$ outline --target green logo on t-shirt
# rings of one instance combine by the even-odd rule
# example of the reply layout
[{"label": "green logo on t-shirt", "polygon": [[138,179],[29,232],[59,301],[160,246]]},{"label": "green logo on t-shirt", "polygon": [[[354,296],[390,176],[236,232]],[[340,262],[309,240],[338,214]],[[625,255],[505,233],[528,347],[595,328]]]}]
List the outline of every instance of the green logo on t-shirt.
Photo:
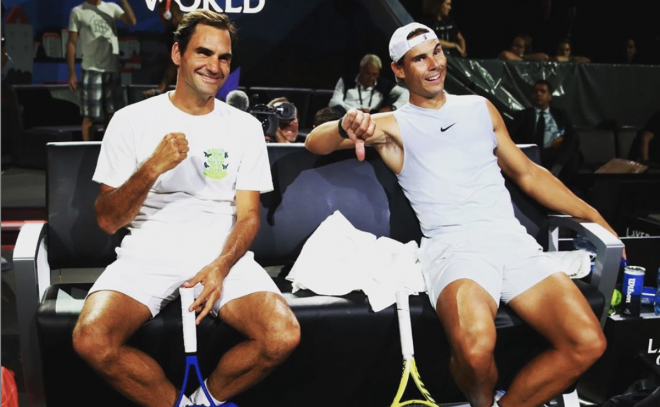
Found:
[{"label": "green logo on t-shirt", "polygon": [[222,179],[227,176],[227,169],[230,163],[225,163],[225,160],[229,158],[228,153],[223,149],[210,149],[205,152],[204,153],[206,160],[204,163],[204,175],[209,178],[213,179],[218,180]]}]

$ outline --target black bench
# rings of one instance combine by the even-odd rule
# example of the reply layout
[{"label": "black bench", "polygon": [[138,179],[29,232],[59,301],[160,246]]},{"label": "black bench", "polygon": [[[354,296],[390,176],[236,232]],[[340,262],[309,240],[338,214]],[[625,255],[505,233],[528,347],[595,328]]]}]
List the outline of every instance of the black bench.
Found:
[{"label": "black bench", "polygon": [[[51,277],[52,271],[107,266],[114,258],[114,249],[121,236],[108,236],[97,227],[93,203],[100,187],[91,180],[100,147],[100,143],[57,143],[48,145],[48,223],[27,225],[22,229],[14,253],[21,342],[30,407],[46,399],[48,406],[116,406],[133,405],[98,378],[73,352],[70,336],[90,283],[55,284]],[[318,296],[310,292],[290,293],[291,285],[280,276],[275,279],[303,327],[300,346],[281,367],[259,384],[235,399],[240,406],[326,406],[343,405],[367,406],[390,405],[400,376],[400,350],[396,312],[393,306],[374,314],[363,292],[355,292],[343,297]],[[300,252],[305,241],[325,218],[338,209],[359,229],[406,242],[421,237],[417,221],[394,176],[374,151],[368,149],[366,163],[357,162],[352,151],[340,151],[327,156],[315,156],[299,145],[268,145],[275,191],[261,196],[261,228],[252,248],[261,265],[290,265]],[[617,276],[622,244],[600,226],[563,217],[548,217],[546,211],[508,183],[518,218],[543,246],[553,251],[557,246],[556,226],[567,226],[589,237],[599,249],[595,269],[590,281],[575,281],[602,322]],[[448,373],[449,351],[442,329],[426,296],[411,297],[412,322],[419,368],[430,392],[442,403],[464,399]],[[182,383],[184,357],[181,334],[180,303],[176,300],[138,331],[131,343],[154,357],[163,367],[168,377],[177,385]],[[502,389],[506,387],[518,369],[547,345],[508,308],[501,306],[497,315],[498,342],[496,352]],[[200,359],[204,374],[210,373],[224,351],[243,338],[218,320],[206,318],[198,329]],[[524,152],[538,159],[537,147],[525,147]]]}]

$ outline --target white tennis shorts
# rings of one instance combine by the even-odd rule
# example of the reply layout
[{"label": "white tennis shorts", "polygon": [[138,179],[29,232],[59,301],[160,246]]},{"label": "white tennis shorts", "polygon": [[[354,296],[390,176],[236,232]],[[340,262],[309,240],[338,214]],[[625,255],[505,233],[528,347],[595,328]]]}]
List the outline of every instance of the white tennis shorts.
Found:
[{"label": "white tennis shorts", "polygon": [[[94,292],[107,290],[120,292],[147,306],[154,318],[165,305],[177,297],[179,288],[186,281],[192,278],[207,265],[219,256],[224,243],[223,239],[211,238],[199,238],[200,232],[196,236],[189,231],[188,235],[168,236],[149,234],[148,238],[139,231],[135,231],[130,235],[125,237],[121,248],[117,249],[118,259],[107,268],[95,282],[88,295]],[[272,292],[282,294],[270,276],[254,259],[253,253],[248,251],[242,258],[237,261],[224,281],[220,299],[214,305],[213,311],[217,313],[220,308],[230,301],[257,292]],[[202,291],[197,289],[196,296]]]},{"label": "white tennis shorts", "polygon": [[543,252],[542,247],[526,231],[522,225],[488,225],[488,227],[452,227],[453,231],[429,238],[423,238],[418,255],[421,262],[430,300],[435,310],[439,295],[446,286],[459,279],[469,279],[475,281],[488,292],[499,307],[500,301],[507,303],[517,296],[551,275],[562,271],[559,259]]}]

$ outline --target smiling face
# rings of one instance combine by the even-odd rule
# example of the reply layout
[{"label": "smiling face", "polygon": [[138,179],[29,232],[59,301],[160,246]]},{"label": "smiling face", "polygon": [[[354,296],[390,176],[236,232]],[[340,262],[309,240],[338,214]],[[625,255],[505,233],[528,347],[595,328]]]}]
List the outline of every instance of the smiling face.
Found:
[{"label": "smiling face", "polygon": [[447,60],[437,39],[430,39],[410,49],[404,56],[402,65],[392,63],[392,68],[397,78],[404,80],[410,92],[410,102],[416,105],[423,107],[430,103],[441,101],[444,102],[444,84],[446,73]]},{"label": "smiling face", "polygon": [[172,48],[172,59],[179,68],[177,84],[177,90],[201,98],[214,97],[228,76],[231,62],[231,39],[228,31],[199,23],[192,35],[183,55],[177,42]]}]

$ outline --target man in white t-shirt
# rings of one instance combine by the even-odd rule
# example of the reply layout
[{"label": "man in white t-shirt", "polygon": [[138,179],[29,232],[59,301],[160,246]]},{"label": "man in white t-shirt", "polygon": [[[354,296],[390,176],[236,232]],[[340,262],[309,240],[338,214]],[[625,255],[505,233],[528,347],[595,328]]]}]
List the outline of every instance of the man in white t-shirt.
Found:
[{"label": "man in white t-shirt", "polygon": [[[484,97],[471,95],[457,96],[444,93],[447,61],[437,36],[428,26],[412,23],[396,30],[390,41],[391,67],[397,79],[405,81],[410,93],[409,103],[391,113],[370,115],[352,108],[342,119],[317,126],[306,138],[306,147],[315,153],[326,154],[340,148],[355,148],[358,159],[364,159],[364,144],[370,144],[394,173],[417,215],[424,236],[418,252],[430,300],[442,324],[451,349],[450,372],[472,407],[536,407],[553,398],[573,384],[605,351],[606,341],[598,320],[578,288],[563,271],[561,262],[545,253],[515,217],[510,195],[504,183],[503,172],[527,194],[550,209],[595,222],[616,236],[614,231],[596,210],[578,198],[549,172],[527,158],[512,141],[496,108]],[[501,399],[495,399],[494,390],[498,377],[494,354],[497,333],[495,319],[500,301],[506,303],[523,320],[547,340],[550,346],[521,369]]]},{"label": "man in white t-shirt", "polygon": [[[117,250],[117,260],[104,271],[90,291],[73,334],[74,348],[87,362],[121,393],[143,406],[174,405],[180,391],[167,380],[159,366],[147,355],[125,344],[141,325],[159,312],[163,306],[176,297],[180,286],[198,288],[199,295],[190,309],[199,312],[198,323],[211,312],[248,338],[226,353],[205,382],[216,404],[241,392],[264,377],[290,354],[299,342],[300,332],[298,322],[271,278],[254,260],[248,249],[259,228],[259,194],[273,189],[266,146],[261,125],[254,117],[213,98],[228,76],[236,30],[226,15],[205,11],[196,11],[186,15],[176,32],[171,58],[179,70],[176,90],[126,107],[117,113],[109,124],[93,179],[102,185],[96,205],[99,226],[110,234],[126,226],[130,232]],[[191,402],[198,406],[206,400],[199,389],[189,397]],[[189,405],[185,396],[181,405]]]},{"label": "man in white t-shirt", "polygon": [[75,68],[75,59],[76,51],[79,41],[82,50],[81,114],[83,118],[82,127],[82,136],[84,141],[91,140],[93,121],[103,118],[107,124],[113,113],[124,106],[119,69],[119,44],[117,35],[116,20],[119,20],[130,26],[136,25],[136,19],[128,0],[120,0],[121,6],[99,0],[88,0],[73,8],[70,14],[69,27],[69,36],[67,44],[67,62],[69,74],[69,87],[75,91],[78,87],[78,80]]}]

